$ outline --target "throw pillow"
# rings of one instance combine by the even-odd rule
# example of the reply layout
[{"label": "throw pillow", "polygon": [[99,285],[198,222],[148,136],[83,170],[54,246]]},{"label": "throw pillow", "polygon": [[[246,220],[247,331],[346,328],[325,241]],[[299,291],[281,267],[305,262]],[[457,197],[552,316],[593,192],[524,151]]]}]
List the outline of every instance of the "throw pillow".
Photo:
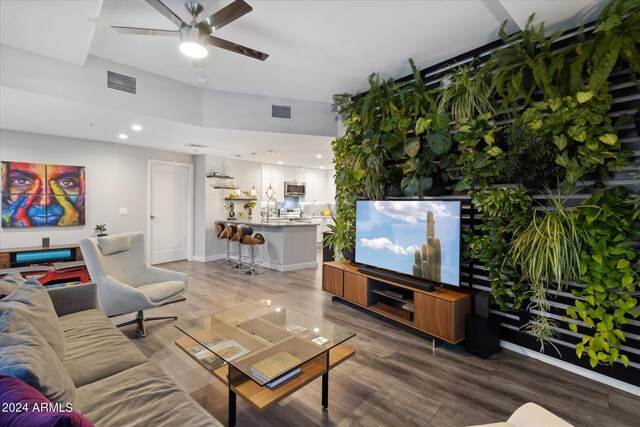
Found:
[{"label": "throw pillow", "polygon": [[6,296],[10,295],[13,291],[26,281],[26,279],[22,277],[20,273],[16,272],[12,272],[0,279],[0,295],[4,295]]},{"label": "throw pillow", "polygon": [[35,327],[12,308],[8,308],[0,316],[0,373],[20,379],[38,390],[54,403],[59,403],[63,405],[70,403],[76,405],[76,388],[63,366],[60,360]]},{"label": "throw pillow", "polygon": [[72,406],[57,405],[53,404],[48,400],[37,390],[16,378],[2,374],[0,374],[0,405],[2,409],[2,416],[0,416],[0,427],[19,427],[23,426],[38,427],[94,427],[93,423],[83,416],[73,410]]},{"label": "throw pillow", "polygon": [[128,250],[131,248],[131,245],[129,237],[127,234],[120,234],[118,235],[102,237],[98,237],[97,240],[98,245],[103,255],[108,255]]},{"label": "throw pillow", "polygon": [[36,279],[30,278],[19,286],[9,295],[0,301],[0,314],[10,307],[15,309],[29,322],[35,327],[46,340],[54,351],[58,358],[62,360],[64,356],[64,333],[50,297],[45,289]]}]

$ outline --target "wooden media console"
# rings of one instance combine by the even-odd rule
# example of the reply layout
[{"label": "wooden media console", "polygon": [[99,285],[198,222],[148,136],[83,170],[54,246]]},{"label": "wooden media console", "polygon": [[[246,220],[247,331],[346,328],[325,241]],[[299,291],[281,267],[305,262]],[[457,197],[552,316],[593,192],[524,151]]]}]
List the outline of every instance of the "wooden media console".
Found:
[{"label": "wooden media console", "polygon": [[388,280],[367,275],[358,271],[358,267],[345,263],[334,261],[323,263],[322,289],[337,297],[397,322],[428,334],[433,337],[451,343],[459,343],[465,339],[465,315],[471,313],[473,291],[459,288],[444,286],[438,291],[430,292]]}]

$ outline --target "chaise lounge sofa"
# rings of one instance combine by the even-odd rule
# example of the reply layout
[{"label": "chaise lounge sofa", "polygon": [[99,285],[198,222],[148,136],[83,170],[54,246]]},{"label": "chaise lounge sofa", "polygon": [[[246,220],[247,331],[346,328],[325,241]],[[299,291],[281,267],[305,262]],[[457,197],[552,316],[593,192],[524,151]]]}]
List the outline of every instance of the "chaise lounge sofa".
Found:
[{"label": "chaise lounge sofa", "polygon": [[[95,283],[59,287],[48,291],[33,279],[26,280],[15,273],[0,281],[0,375],[0,379],[20,380],[39,391],[51,402],[79,412],[97,427],[108,426],[218,426],[222,425],[176,384],[156,363],[152,362],[116,328],[113,324],[99,309]],[[7,395],[0,386],[0,401],[7,402]],[[14,424],[9,420],[6,425],[25,425],[15,418]]]}]

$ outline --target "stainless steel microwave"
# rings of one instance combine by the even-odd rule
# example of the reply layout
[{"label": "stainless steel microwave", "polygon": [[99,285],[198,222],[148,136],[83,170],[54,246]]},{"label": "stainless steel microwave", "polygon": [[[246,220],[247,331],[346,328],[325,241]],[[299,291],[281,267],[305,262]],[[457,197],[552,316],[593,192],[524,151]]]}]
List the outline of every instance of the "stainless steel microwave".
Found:
[{"label": "stainless steel microwave", "polygon": [[285,196],[305,196],[305,183],[301,182],[293,181],[291,182],[285,182],[284,185],[285,186],[284,191]]}]

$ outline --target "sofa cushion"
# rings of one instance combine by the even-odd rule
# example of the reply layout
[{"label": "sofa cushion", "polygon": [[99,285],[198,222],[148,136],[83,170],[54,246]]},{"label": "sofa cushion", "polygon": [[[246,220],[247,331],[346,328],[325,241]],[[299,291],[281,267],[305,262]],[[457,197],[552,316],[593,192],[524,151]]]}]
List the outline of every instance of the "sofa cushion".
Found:
[{"label": "sofa cushion", "polygon": [[185,289],[185,284],[180,281],[169,281],[165,282],[156,283],[138,286],[137,289],[145,293],[150,300],[157,303],[179,294]]},{"label": "sofa cushion", "polygon": [[34,326],[46,340],[59,359],[62,360],[64,356],[64,335],[52,302],[46,290],[36,279],[30,278],[20,285],[9,295],[0,301],[0,314],[10,307],[17,311],[20,315]]},{"label": "sofa cushion", "polygon": [[12,272],[3,277],[0,281],[0,299],[2,299],[2,295],[7,296],[10,294],[23,283],[27,280],[18,272]]},{"label": "sofa cushion", "polygon": [[78,388],[80,398],[79,403],[81,412],[99,427],[142,426],[154,426],[154,427],[187,425],[191,427],[206,426],[223,426],[206,411],[163,372],[159,365],[152,362],[148,362],[99,381]]},{"label": "sofa cushion", "polygon": [[0,427],[20,427],[24,426],[35,427],[95,427],[89,420],[73,410],[72,405],[60,405],[56,406],[47,399],[39,391],[16,378],[2,374],[0,374],[0,404],[1,410]]},{"label": "sofa cushion", "polygon": [[119,331],[109,319],[100,311],[96,309],[91,309],[62,316],[60,320],[66,341],[65,357],[62,363],[76,386],[80,386],[99,380],[137,365],[148,362],[148,358]]},{"label": "sofa cushion", "polygon": [[60,360],[35,327],[12,308],[8,308],[0,316],[0,364],[0,372],[19,379],[36,388],[50,400],[55,403],[65,404],[70,403],[76,405],[76,389],[71,379],[65,370]]},{"label": "sofa cushion", "polygon": [[102,237],[98,237],[97,240],[98,245],[103,255],[108,255],[128,250],[132,247],[130,241],[128,234],[120,234],[118,235]]}]

